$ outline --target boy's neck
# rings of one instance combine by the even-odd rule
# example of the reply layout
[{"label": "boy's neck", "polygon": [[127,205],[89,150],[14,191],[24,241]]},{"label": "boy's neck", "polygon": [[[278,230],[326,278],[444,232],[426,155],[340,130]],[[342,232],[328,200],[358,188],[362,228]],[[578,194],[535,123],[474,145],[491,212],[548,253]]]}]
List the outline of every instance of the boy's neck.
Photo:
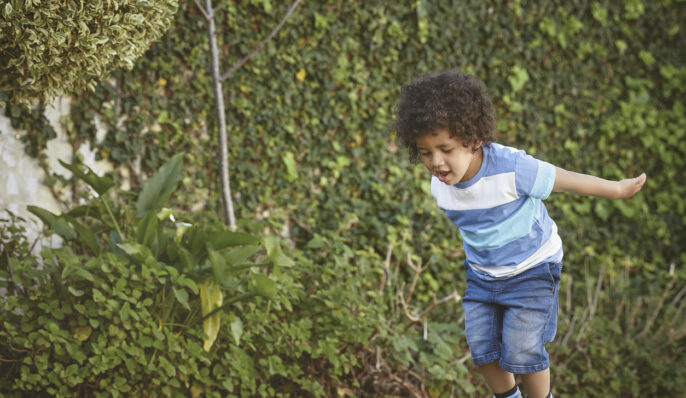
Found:
[{"label": "boy's neck", "polygon": [[483,145],[481,145],[474,154],[474,156],[463,178],[460,182],[466,182],[470,180],[475,177],[478,173],[481,167],[483,160]]}]

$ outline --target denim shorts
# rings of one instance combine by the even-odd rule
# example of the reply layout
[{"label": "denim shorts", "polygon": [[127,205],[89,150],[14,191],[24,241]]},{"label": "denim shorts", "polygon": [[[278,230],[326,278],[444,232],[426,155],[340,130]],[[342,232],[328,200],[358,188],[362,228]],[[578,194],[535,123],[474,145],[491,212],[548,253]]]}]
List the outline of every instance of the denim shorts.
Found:
[{"label": "denim shorts", "polygon": [[544,345],[554,339],[557,327],[558,303],[558,293],[562,264],[563,263],[543,263],[512,277],[504,278],[494,278],[473,269],[466,263],[467,288],[462,301],[465,315],[465,331],[473,362],[477,365],[483,365],[497,360],[502,369],[515,374],[528,374],[547,369],[549,365],[549,357]]}]

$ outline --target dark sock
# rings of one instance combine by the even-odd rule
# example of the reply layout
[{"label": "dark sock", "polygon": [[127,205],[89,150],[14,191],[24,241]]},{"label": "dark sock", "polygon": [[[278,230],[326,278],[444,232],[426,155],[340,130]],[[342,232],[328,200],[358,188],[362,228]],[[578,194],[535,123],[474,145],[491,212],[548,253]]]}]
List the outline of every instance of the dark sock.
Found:
[{"label": "dark sock", "polygon": [[515,385],[512,389],[506,392],[498,394],[495,394],[495,398],[506,398],[513,394],[517,391],[517,385]]}]

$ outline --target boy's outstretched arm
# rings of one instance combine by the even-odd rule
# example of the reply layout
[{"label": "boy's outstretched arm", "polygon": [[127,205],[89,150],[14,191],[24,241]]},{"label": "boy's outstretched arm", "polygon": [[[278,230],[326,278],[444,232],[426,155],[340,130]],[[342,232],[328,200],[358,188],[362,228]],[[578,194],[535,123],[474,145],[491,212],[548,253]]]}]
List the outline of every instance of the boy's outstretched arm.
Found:
[{"label": "boy's outstretched arm", "polygon": [[556,175],[553,190],[555,192],[568,192],[581,195],[594,196],[610,199],[630,198],[642,188],[646,180],[646,175],[643,173],[637,177],[615,181],[608,180],[593,176],[569,171],[556,166]]}]

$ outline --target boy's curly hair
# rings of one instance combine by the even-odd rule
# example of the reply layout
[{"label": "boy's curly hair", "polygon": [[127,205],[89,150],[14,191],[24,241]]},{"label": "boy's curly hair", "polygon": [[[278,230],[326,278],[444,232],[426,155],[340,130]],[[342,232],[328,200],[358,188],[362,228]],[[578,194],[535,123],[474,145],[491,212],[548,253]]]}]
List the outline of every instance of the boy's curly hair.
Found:
[{"label": "boy's curly hair", "polygon": [[442,128],[448,129],[452,137],[456,137],[466,146],[474,145],[480,140],[486,145],[495,141],[496,124],[493,105],[484,84],[475,77],[455,70],[451,70],[434,75],[424,76],[402,87],[400,99],[395,109],[396,119],[393,127],[400,142],[408,149],[411,161],[416,161],[419,157],[415,141],[422,136]]}]

